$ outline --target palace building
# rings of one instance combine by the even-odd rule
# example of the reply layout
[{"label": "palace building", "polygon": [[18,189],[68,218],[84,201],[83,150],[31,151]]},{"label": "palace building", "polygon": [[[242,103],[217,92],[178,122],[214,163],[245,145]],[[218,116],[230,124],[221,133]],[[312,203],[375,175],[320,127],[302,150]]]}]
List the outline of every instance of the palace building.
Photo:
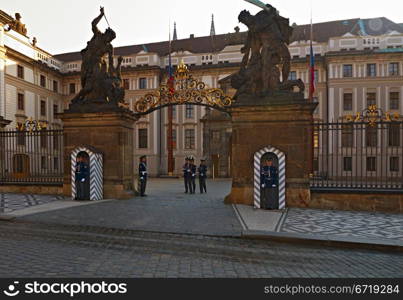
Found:
[{"label": "palace building", "polygon": [[[335,122],[362,111],[370,105],[376,105],[384,111],[403,115],[403,26],[386,18],[352,19],[314,24],[314,47],[316,70],[316,90],[314,99],[319,104],[314,116],[315,120],[323,122]],[[56,115],[68,107],[69,102],[80,89],[81,49],[74,53],[52,54],[38,47],[36,39],[30,36],[29,28],[15,18],[0,10],[0,122],[11,121],[5,128],[13,128],[31,118],[47,124],[48,128],[61,129],[63,125]],[[180,175],[184,158],[190,154],[199,159],[205,156],[215,177],[230,177],[231,148],[231,120],[225,113],[187,104],[173,108],[173,131],[175,166],[175,174]],[[236,27],[234,32],[226,34],[216,34],[213,20],[210,35],[201,37],[191,36],[179,40],[175,29],[172,45],[172,65],[177,65],[183,60],[194,77],[212,88],[220,87],[230,95],[235,94],[230,85],[230,76],[238,70],[242,59],[241,49],[247,35]],[[167,78],[168,57],[170,49],[168,41],[114,48],[116,57],[123,56],[122,72],[123,84],[126,90],[126,103],[133,109],[135,101],[159,87]],[[133,132],[135,144],[135,159],[147,154],[151,176],[167,175],[167,130],[168,126],[167,107],[139,119]],[[308,97],[310,25],[294,26],[294,33],[289,47],[292,58],[291,79],[302,79],[306,85],[306,97]]]}]

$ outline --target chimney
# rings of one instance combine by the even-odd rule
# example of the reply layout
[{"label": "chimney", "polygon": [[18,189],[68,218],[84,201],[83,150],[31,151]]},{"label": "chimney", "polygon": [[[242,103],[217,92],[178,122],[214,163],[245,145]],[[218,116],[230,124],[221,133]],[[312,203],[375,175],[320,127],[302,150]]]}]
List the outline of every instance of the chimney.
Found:
[{"label": "chimney", "polygon": [[194,37],[194,34],[190,34],[190,39],[194,39],[195,35]]}]

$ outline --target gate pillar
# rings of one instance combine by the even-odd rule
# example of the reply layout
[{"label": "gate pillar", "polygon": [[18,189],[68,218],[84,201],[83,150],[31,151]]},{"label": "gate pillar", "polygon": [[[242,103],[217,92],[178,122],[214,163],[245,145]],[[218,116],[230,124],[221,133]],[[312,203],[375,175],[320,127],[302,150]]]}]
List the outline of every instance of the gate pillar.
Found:
[{"label": "gate pillar", "polygon": [[63,194],[70,197],[72,189],[71,160],[70,154],[82,145],[88,145],[97,149],[103,153],[103,198],[108,199],[127,199],[135,196],[134,175],[135,177],[134,166],[135,168],[134,158],[133,135],[134,125],[138,117],[128,110],[120,109],[113,111],[88,112],[70,111],[66,111],[59,116],[63,119],[64,135],[64,177]]},{"label": "gate pillar", "polygon": [[284,154],[287,166],[285,175],[286,183],[285,199],[287,206],[302,207],[307,206],[310,200],[310,178],[313,146],[312,131],[312,116],[317,104],[305,100],[302,93],[284,93],[284,95],[261,97],[246,96],[236,101],[231,108],[232,122],[232,174],[233,180],[231,193],[225,199],[225,203],[254,205],[254,168],[254,160],[256,153],[269,146],[279,150]]}]

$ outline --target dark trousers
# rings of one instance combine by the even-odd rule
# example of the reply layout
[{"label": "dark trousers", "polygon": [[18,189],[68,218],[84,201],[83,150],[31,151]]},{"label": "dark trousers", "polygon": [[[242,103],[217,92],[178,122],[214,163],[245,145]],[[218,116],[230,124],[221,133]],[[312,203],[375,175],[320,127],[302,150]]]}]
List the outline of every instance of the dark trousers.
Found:
[{"label": "dark trousers", "polygon": [[140,179],[140,192],[141,196],[145,195],[146,187],[147,183],[147,179]]},{"label": "dark trousers", "polygon": [[278,188],[263,188],[262,191],[262,208],[265,209],[278,209],[279,207]]},{"label": "dark trousers", "polygon": [[204,193],[203,192],[207,193],[206,182],[206,178],[204,177],[199,177],[199,183],[200,189],[200,193]]},{"label": "dark trousers", "polygon": [[90,200],[90,191],[89,193],[90,188],[89,186],[90,184],[88,179],[87,178],[85,182],[81,182],[81,180],[76,180],[76,200]]},{"label": "dark trousers", "polygon": [[186,176],[184,177],[185,191],[187,194],[188,192],[192,193],[192,191],[191,178],[190,178]]},{"label": "dark trousers", "polygon": [[196,178],[193,176],[191,179],[191,193],[193,194],[195,193],[196,185]]}]

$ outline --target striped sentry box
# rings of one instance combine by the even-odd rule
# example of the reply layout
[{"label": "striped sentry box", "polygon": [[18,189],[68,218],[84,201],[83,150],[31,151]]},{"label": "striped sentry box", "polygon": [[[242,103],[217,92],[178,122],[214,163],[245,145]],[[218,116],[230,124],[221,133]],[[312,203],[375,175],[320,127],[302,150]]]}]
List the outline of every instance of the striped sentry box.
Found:
[{"label": "striped sentry box", "polygon": [[101,153],[97,153],[91,150],[86,147],[77,147],[71,154],[71,175],[72,183],[71,181],[72,191],[72,199],[75,199],[77,192],[75,181],[75,168],[78,154],[81,152],[85,152],[89,155],[90,165],[90,201],[103,200],[103,157]]},{"label": "striped sentry box", "polygon": [[279,209],[285,209],[286,205],[285,196],[286,196],[285,192],[286,182],[286,157],[284,153],[277,149],[273,147],[269,146],[257,152],[254,157],[254,207],[260,210],[261,206],[261,185],[260,181],[261,169],[261,160],[264,155],[268,153],[272,153],[277,156],[279,165],[278,169],[279,175]]}]

